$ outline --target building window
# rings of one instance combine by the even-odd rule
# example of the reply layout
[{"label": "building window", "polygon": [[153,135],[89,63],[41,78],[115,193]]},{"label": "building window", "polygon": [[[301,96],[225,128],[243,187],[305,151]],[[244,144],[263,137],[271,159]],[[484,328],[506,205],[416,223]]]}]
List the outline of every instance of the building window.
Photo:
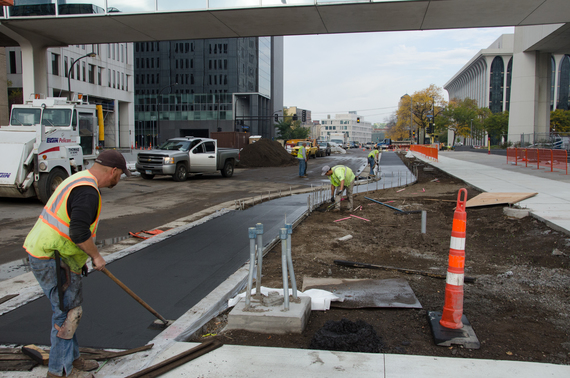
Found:
[{"label": "building window", "polygon": [[[112,77],[112,87],[115,88],[116,88],[116,72],[117,71],[113,70]],[[143,79],[143,83],[144,85],[144,81]],[[144,79],[144,74],[143,77]]]},{"label": "building window", "polygon": [[59,55],[57,54],[52,53],[52,74],[56,76],[59,76]]},{"label": "building window", "polygon": [[498,56],[494,58],[494,59],[491,65],[490,79],[489,108],[493,113],[498,113],[503,111],[503,90],[504,68],[504,63],[502,57]]},{"label": "building window", "polygon": [[86,71],[86,63],[84,62],[82,62],[82,67],[83,81],[85,82],[87,80]]},{"label": "building window", "polygon": [[[108,71],[108,86],[111,87],[111,73],[112,73],[110,69]],[[138,83],[138,74],[137,76],[137,85]]]},{"label": "building window", "polygon": [[68,65],[68,58],[66,55],[64,58],[64,77],[68,77],[69,66]]},{"label": "building window", "polygon": [[97,83],[98,85],[102,85],[102,67],[98,67],[97,79]]},{"label": "building window", "polygon": [[128,91],[129,89],[128,84],[129,86],[130,75],[126,75],[125,86],[125,90]]},{"label": "building window", "polygon": [[95,84],[95,66],[91,64],[89,64],[88,71],[88,79],[90,84]]},{"label": "building window", "polygon": [[16,58],[16,53],[15,51],[11,51],[9,52],[10,66],[10,73],[13,74],[17,73]]},{"label": "building window", "polygon": [[[73,79],[74,79],[74,71],[72,68],[70,71],[70,78]],[[74,62],[74,59],[72,58],[70,58],[70,67],[73,66]]]},{"label": "building window", "polygon": [[124,73],[121,73],[121,89],[124,90],[125,88],[125,82]]},{"label": "building window", "polygon": [[77,80],[81,80],[81,68],[80,64],[76,64],[77,76]]}]

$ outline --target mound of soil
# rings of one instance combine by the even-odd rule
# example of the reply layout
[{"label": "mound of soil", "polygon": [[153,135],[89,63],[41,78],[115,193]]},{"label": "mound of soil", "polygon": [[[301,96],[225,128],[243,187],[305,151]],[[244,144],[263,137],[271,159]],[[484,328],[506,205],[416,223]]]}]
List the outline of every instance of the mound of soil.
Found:
[{"label": "mound of soil", "polygon": [[270,167],[278,167],[294,165],[298,164],[297,159],[292,156],[277,142],[266,139],[260,139],[257,142],[250,144],[243,148],[240,154],[240,161],[237,166],[239,168]]}]

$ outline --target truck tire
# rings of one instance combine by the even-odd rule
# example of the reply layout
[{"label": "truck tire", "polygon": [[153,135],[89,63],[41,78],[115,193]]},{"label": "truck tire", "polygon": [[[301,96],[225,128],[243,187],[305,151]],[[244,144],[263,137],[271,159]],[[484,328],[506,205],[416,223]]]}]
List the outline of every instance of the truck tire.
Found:
[{"label": "truck tire", "polygon": [[44,173],[40,174],[40,178],[38,184],[38,192],[37,194],[39,199],[42,203],[46,204],[51,196],[55,190],[69,175],[64,169],[60,168],[54,168],[50,173]]},{"label": "truck tire", "polygon": [[173,176],[173,180],[177,182],[181,182],[186,181],[187,177],[187,169],[184,163],[178,163],[176,167],[175,173]]},{"label": "truck tire", "polygon": [[232,177],[232,176],[234,172],[234,166],[233,161],[227,159],[222,170],[221,171],[222,176],[225,177]]},{"label": "truck tire", "polygon": [[152,180],[154,177],[154,175],[150,174],[142,173],[142,172],[140,173],[142,178],[146,180]]}]

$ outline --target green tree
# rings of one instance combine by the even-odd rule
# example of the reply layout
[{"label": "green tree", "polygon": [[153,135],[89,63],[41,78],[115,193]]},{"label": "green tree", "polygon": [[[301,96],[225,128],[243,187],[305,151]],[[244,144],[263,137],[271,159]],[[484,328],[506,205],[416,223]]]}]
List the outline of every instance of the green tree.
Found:
[{"label": "green tree", "polygon": [[436,128],[441,131],[449,130],[452,131],[452,137],[449,143],[456,143],[456,136],[467,137],[472,136],[472,131],[473,125],[476,130],[481,121],[479,117],[482,113],[475,100],[468,98],[462,99],[464,100],[456,99],[451,100],[447,106],[436,119]]},{"label": "green tree", "polygon": [[508,127],[509,115],[508,111],[497,113],[491,113],[484,121],[484,128],[491,138],[496,141],[501,141],[502,137],[508,135]]},{"label": "green tree", "polygon": [[292,139],[306,139],[310,133],[310,129],[301,126],[301,120],[293,121],[291,117],[284,117],[286,118],[278,122],[275,126],[277,130],[278,136],[281,139],[287,140]]},{"label": "green tree", "polygon": [[550,112],[550,130],[553,132],[570,132],[570,110],[557,109]]}]

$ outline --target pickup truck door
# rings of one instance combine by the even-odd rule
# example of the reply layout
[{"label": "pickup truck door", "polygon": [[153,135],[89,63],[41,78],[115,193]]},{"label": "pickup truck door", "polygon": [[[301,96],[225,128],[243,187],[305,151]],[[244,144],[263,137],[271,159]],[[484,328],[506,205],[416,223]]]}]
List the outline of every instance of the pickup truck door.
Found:
[{"label": "pickup truck door", "polygon": [[207,172],[215,172],[217,167],[216,166],[216,149],[214,141],[206,141],[199,144],[191,150],[190,155],[190,169],[192,173]]}]

